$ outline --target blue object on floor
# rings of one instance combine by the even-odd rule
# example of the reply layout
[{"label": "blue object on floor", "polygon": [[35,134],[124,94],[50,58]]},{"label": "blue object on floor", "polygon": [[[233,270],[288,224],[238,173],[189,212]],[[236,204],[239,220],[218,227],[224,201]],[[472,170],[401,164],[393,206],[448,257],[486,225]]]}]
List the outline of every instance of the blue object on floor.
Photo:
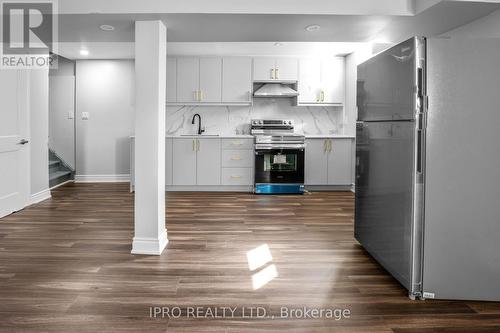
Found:
[{"label": "blue object on floor", "polygon": [[304,185],[298,184],[255,184],[255,193],[258,194],[304,194]]}]

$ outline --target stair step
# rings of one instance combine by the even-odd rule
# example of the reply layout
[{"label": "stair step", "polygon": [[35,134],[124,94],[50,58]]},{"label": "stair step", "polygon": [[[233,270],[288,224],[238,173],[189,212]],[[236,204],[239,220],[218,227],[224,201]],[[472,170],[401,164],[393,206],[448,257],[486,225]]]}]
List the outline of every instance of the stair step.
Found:
[{"label": "stair step", "polygon": [[49,167],[54,166],[56,166],[60,164],[60,161],[56,160],[50,160],[49,163]]},{"label": "stair step", "polygon": [[50,173],[49,178],[50,181],[55,180],[55,179],[70,175],[71,173],[71,171],[56,171],[52,173]]}]

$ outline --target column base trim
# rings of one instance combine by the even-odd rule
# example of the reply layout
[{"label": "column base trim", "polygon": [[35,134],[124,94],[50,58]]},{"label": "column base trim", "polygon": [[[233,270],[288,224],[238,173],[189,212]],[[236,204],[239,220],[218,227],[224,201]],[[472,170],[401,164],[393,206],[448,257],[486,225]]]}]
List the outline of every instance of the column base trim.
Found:
[{"label": "column base trim", "polygon": [[135,237],[133,238],[132,249],[131,254],[140,255],[161,255],[163,251],[168,243],[167,233],[166,229],[159,237],[158,239],[154,238],[147,238]]}]

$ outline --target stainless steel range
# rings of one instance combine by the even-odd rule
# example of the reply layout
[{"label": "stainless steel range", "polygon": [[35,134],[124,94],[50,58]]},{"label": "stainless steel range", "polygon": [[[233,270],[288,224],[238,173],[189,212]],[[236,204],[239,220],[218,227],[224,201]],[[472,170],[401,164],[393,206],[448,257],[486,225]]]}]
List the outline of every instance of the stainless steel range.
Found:
[{"label": "stainless steel range", "polygon": [[305,139],[304,135],[294,133],[294,122],[291,120],[264,120],[258,119],[251,122],[251,133],[255,138],[255,193],[260,194],[300,194],[304,193],[304,168],[305,146]]}]

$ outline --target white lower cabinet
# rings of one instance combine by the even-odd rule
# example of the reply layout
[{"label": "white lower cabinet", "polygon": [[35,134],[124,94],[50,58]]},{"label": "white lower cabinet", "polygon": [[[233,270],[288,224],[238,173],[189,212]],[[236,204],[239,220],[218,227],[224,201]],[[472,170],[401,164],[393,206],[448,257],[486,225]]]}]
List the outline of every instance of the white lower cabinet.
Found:
[{"label": "white lower cabinet", "polygon": [[254,175],[253,172],[254,168],[222,168],[222,185],[230,185],[249,186],[253,185],[253,179]]},{"label": "white lower cabinet", "polygon": [[196,143],[195,139],[189,138],[173,138],[173,161],[172,165],[173,177],[172,185],[196,185],[197,165]]},{"label": "white lower cabinet", "polygon": [[216,138],[173,138],[173,180],[172,185],[220,185],[220,171],[221,167],[220,160],[220,139]]},{"label": "white lower cabinet", "polygon": [[221,181],[220,177],[221,163],[221,143],[220,139],[203,138],[201,139],[197,139],[197,152],[196,173],[197,185],[220,185]]},{"label": "white lower cabinet", "polygon": [[352,158],[353,140],[348,138],[347,139],[327,138],[307,138],[306,143],[305,174],[305,181],[306,185],[340,185],[347,186],[352,185],[353,181]]}]

